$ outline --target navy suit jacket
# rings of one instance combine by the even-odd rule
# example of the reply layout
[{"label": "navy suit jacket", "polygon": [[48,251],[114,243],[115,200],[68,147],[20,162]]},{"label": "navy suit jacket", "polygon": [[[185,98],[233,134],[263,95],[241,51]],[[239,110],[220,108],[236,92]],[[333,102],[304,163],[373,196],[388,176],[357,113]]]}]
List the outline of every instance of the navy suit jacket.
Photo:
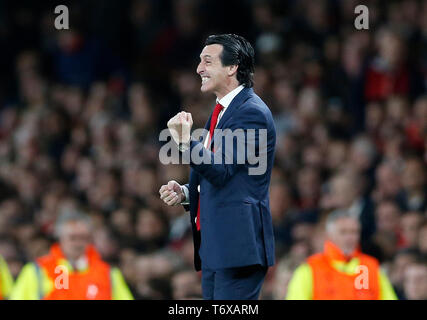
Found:
[{"label": "navy suit jacket", "polygon": [[[190,213],[194,243],[194,260],[196,270],[201,270],[202,265],[212,269],[219,269],[259,264],[263,266],[272,266],[275,260],[274,251],[274,239],[271,214],[269,204],[269,187],[274,158],[276,135],[274,124],[271,112],[264,102],[254,93],[252,88],[244,88],[231,102],[217,125],[216,129],[244,129],[267,129],[267,148],[263,149],[266,154],[266,172],[259,175],[249,175],[248,168],[260,166],[248,161],[247,154],[243,164],[237,161],[238,141],[235,140],[232,163],[228,165],[225,160],[226,154],[221,146],[213,153],[203,147],[203,138],[196,140],[191,139],[190,148],[184,153],[198,152],[200,156],[211,158],[220,155],[224,160],[221,164],[209,163],[196,164],[191,160],[190,182],[186,185],[189,190],[189,206],[184,206]],[[255,144],[255,150],[259,150],[258,145],[260,140],[257,132],[255,140],[245,138],[242,143],[250,143]],[[200,196],[200,231],[197,231],[195,220]],[[205,129],[210,127],[210,118],[206,125]],[[213,143],[218,135],[214,133]],[[200,195],[198,190],[200,184]]]}]

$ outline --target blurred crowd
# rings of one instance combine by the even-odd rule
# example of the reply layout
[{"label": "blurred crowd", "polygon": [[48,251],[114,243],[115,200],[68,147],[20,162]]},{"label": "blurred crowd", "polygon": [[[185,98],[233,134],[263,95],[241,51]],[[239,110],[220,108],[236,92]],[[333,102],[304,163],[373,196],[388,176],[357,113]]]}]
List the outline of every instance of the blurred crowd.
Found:
[{"label": "blurred crowd", "polygon": [[70,16],[70,31],[54,29],[54,1],[0,2],[0,98],[0,254],[5,258],[15,279],[24,264],[46,253],[54,240],[53,229],[56,217],[64,210],[78,208],[88,213],[94,222],[93,242],[104,259],[121,270],[136,299],[201,298],[200,275],[193,270],[193,247],[189,217],[181,206],[167,207],[159,198],[159,186],[172,179],[186,184],[189,172],[189,165],[162,165],[159,160],[159,132],[166,127],[167,120],[181,109],[193,114],[194,128],[204,127],[214,105],[214,97],[200,94],[200,79],[195,71],[205,38],[212,33],[237,33],[249,39],[256,51],[255,91],[273,111],[278,138],[271,186],[270,203],[275,231],[277,264],[268,273],[261,295],[262,299],[285,299],[287,284],[294,269],[310,255],[323,249],[325,217],[334,209],[349,210],[358,216],[362,225],[361,250],[379,259],[400,299],[427,299],[427,1],[362,1],[369,9],[369,30],[355,30],[354,9],[359,1],[348,0],[252,1],[143,0],[113,1],[68,1]]}]

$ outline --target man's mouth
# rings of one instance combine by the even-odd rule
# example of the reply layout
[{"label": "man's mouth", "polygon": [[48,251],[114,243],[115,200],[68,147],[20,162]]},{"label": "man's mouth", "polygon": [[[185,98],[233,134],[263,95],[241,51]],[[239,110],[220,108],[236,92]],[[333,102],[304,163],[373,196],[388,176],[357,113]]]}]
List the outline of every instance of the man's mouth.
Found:
[{"label": "man's mouth", "polygon": [[206,83],[209,79],[210,78],[206,76],[202,76],[201,78],[202,80],[202,84]]}]

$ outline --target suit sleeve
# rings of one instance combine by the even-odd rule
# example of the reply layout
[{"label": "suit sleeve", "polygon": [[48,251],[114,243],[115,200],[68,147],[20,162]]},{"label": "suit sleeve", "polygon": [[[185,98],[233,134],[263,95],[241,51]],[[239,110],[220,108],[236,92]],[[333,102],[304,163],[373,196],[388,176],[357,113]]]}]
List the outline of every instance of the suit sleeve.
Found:
[{"label": "suit sleeve", "polygon": [[[230,125],[223,132],[221,143],[217,151],[213,152],[205,148],[200,141],[192,140],[190,144],[190,148],[185,152],[190,157],[190,166],[213,185],[217,187],[224,186],[237,171],[248,166],[252,160],[248,154],[248,150],[255,150],[255,152],[261,152],[266,153],[267,146],[260,148],[260,129],[267,129],[267,120],[263,113],[258,109],[256,104],[239,112],[238,116],[231,120]],[[255,129],[255,134],[251,135],[247,134],[249,129]],[[193,155],[198,155],[199,162],[194,161]]]}]

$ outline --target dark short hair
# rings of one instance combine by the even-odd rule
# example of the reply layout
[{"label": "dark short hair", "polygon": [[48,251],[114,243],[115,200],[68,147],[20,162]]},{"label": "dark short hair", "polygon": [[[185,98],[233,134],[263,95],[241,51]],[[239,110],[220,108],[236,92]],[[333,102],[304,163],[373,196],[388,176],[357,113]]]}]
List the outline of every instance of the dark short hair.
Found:
[{"label": "dark short hair", "polygon": [[223,50],[220,57],[223,66],[238,65],[237,76],[238,82],[246,87],[253,87],[254,61],[254,50],[250,43],[246,39],[241,36],[233,34],[221,34],[219,35],[212,35],[207,38],[205,42],[205,45],[219,44],[223,46]]}]

